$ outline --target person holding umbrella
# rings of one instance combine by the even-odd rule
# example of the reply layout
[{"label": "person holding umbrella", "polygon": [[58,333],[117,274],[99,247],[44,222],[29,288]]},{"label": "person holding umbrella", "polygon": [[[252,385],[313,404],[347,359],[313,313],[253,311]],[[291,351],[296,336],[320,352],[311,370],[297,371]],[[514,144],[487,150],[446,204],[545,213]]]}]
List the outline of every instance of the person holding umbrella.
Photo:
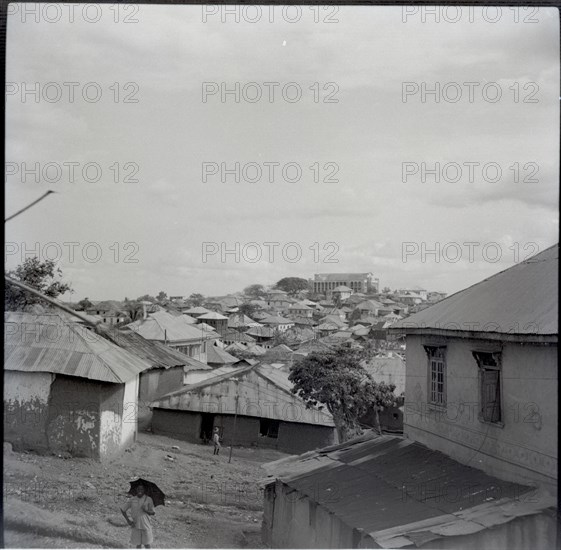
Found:
[{"label": "person holding umbrella", "polygon": [[[139,548],[143,546],[150,549],[153,542],[153,535],[151,523],[151,516],[155,515],[154,507],[160,504],[164,505],[164,494],[155,484],[139,479],[130,483],[131,487],[128,494],[134,495],[121,509],[122,514],[131,528],[131,544]],[[131,513],[132,519],[130,519],[127,513],[129,509]]]}]

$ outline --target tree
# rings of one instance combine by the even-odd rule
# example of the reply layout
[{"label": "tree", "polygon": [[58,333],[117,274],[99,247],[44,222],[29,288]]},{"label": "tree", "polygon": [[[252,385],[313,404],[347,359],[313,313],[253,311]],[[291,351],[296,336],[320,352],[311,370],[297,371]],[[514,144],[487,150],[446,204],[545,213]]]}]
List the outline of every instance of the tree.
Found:
[{"label": "tree", "polygon": [[349,321],[351,322],[355,322],[361,319],[362,316],[361,312],[358,308],[354,308],[356,309],[353,309],[349,316]]},{"label": "tree", "polygon": [[383,294],[390,294],[391,292],[391,291],[390,287],[387,287],[387,286],[383,288],[382,291]]},{"label": "tree", "polygon": [[238,306],[238,310],[239,314],[245,315],[251,318],[253,315],[258,309],[256,305],[248,303],[245,303]]},{"label": "tree", "polygon": [[252,284],[243,289],[243,293],[248,296],[254,299],[258,299],[264,297],[266,293],[264,286],[260,284]]},{"label": "tree", "polygon": [[289,379],[294,385],[292,391],[306,402],[307,409],[322,403],[332,415],[341,443],[361,433],[359,419],[374,406],[379,431],[380,427],[378,414],[379,408],[395,406],[396,398],[393,392],[396,386],[375,382],[361,365],[363,358],[362,352],[346,347],[339,347],[332,351],[312,353],[291,367]]},{"label": "tree", "polygon": [[130,319],[127,323],[136,321],[142,318],[144,309],[142,304],[137,300],[130,300],[127,298],[124,299],[122,311],[127,314]]},{"label": "tree", "polygon": [[164,291],[160,291],[156,297],[156,301],[160,303],[162,303],[166,301],[167,299],[167,295]]},{"label": "tree", "polygon": [[285,277],[280,280],[276,283],[274,288],[281,290],[290,294],[294,294],[299,291],[308,289],[308,281],[302,278],[296,277]]},{"label": "tree", "polygon": [[333,297],[333,300],[334,304],[337,308],[341,308],[342,306],[342,301],[341,297],[339,293],[335,293]]},{"label": "tree", "polygon": [[80,311],[86,311],[91,308],[93,307],[93,305],[91,301],[90,301],[88,297],[86,297],[77,303],[77,307],[76,309]]},{"label": "tree", "polygon": [[282,344],[286,345],[291,341],[285,333],[278,330],[275,330],[272,343],[274,347]]},{"label": "tree", "polygon": [[[62,281],[62,272],[60,268],[56,268],[54,260],[46,260],[42,262],[36,257],[26,258],[23,263],[14,270],[8,272],[7,275],[12,278],[28,285],[41,292],[48,297],[55,298],[72,291],[70,284]],[[6,282],[5,289],[5,310],[10,311],[23,311],[26,306],[36,304],[42,304],[41,299],[26,291]]]},{"label": "tree", "polygon": [[204,303],[205,299],[205,298],[202,294],[198,293],[193,293],[189,296],[188,301],[192,307],[196,307],[200,306]]}]

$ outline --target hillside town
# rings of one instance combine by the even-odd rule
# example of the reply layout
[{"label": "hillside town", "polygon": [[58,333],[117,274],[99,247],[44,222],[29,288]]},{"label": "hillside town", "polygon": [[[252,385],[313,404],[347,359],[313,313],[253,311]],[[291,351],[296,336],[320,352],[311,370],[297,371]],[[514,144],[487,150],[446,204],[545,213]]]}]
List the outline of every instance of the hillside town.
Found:
[{"label": "hillside town", "polygon": [[[409,545],[452,548],[478,543],[483,547],[506,548],[516,535],[518,549],[555,540],[557,463],[557,305],[558,245],[451,296],[421,288],[382,289],[372,273],[322,273],[309,280],[288,276],[271,287],[255,284],[228,296],[169,296],[163,291],[134,300],[61,302],[32,293],[23,309],[6,305],[4,383],[5,528],[12,544],[111,547],[127,546],[122,522],[109,514],[107,526],[83,530],[77,517],[126,497],[114,473],[133,463],[138,476],[155,478],[169,496],[165,506],[209,514],[200,525],[208,525],[218,510],[236,524],[231,538],[218,528],[214,537],[193,539],[193,520],[165,517],[176,538],[160,533],[160,543],[168,547],[212,546],[292,548],[395,548]],[[314,380],[324,390],[347,358],[344,354],[357,354],[363,378],[392,396],[382,405],[373,398],[361,410],[352,435],[342,431],[336,408],[323,406],[321,396],[311,400],[295,388],[297,376],[323,358],[334,358],[324,380]],[[199,477],[200,491],[177,492],[185,468],[193,485]],[[60,514],[56,526],[47,520],[49,514]],[[177,521],[186,537],[177,538]],[[232,499],[243,486],[241,501]]]},{"label": "hillside town", "polygon": [[266,3],[126,2],[91,3],[5,2],[2,39],[5,46],[5,206],[3,486],[1,548],[561,550],[558,480],[559,414],[559,84],[561,80],[559,10],[551,0],[531,6],[479,2],[390,2]]}]

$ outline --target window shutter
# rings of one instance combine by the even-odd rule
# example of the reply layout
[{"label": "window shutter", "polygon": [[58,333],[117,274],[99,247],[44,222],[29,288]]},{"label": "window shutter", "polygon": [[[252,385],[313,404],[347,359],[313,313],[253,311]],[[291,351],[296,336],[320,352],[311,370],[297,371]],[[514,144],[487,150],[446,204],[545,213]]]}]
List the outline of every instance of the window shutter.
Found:
[{"label": "window shutter", "polygon": [[500,420],[500,395],[499,376],[500,372],[497,370],[483,369],[482,374],[482,378],[483,416],[486,421],[497,422]]}]

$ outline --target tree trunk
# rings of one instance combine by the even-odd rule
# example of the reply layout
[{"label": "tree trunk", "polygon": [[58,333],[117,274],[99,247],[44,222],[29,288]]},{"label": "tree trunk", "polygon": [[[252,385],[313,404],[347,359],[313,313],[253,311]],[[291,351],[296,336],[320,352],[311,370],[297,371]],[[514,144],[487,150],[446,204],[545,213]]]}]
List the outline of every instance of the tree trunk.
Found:
[{"label": "tree trunk", "polygon": [[331,412],[336,430],[338,435],[339,443],[345,443],[349,438],[348,427],[346,422],[343,416],[339,414]]}]

